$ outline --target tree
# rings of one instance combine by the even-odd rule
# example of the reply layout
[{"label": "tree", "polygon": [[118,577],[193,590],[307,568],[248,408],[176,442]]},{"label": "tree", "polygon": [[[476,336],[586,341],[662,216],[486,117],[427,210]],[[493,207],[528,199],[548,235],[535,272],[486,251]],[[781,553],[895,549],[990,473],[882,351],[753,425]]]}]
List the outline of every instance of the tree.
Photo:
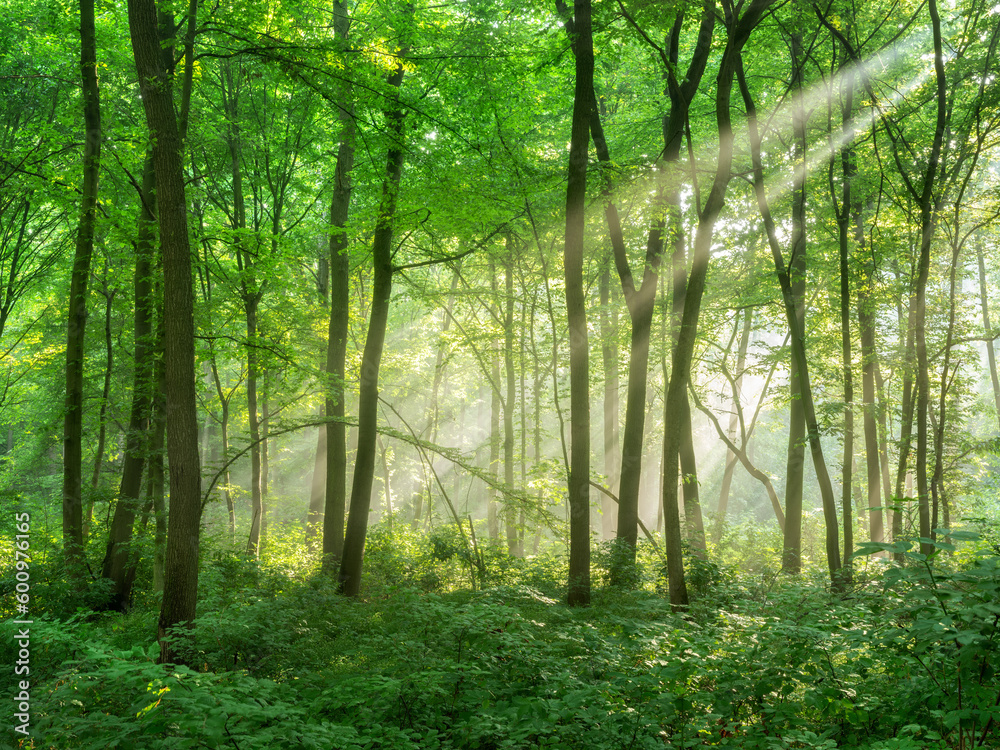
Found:
[{"label": "tree", "polygon": [[685,427],[690,422],[682,417],[688,412],[687,393],[701,304],[704,292],[716,223],[724,205],[726,192],[730,181],[733,156],[733,134],[730,107],[733,79],[740,66],[740,54],[751,34],[771,4],[773,0],[752,0],[739,16],[737,7],[726,1],[723,6],[727,39],[717,80],[715,113],[719,139],[717,164],[711,189],[699,211],[698,225],[695,237],[691,269],[688,279],[684,306],[673,357],[664,413],[663,473],[664,477],[662,494],[670,603],[677,608],[688,606],[688,595],[684,575],[681,530],[677,504],[677,483],[678,457]]},{"label": "tree", "polygon": [[570,551],[568,604],[586,607],[590,602],[590,450],[589,361],[585,298],[583,280],[584,239],[588,149],[590,141],[590,116],[592,112],[594,59],[590,0],[576,0],[574,4],[574,28],[576,39],[575,89],[571,133],[569,166],[567,171],[566,224],[564,252],[567,316],[570,343],[571,449],[568,488],[570,515]]},{"label": "tree", "polygon": [[164,269],[164,326],[166,394],[167,403],[166,418],[170,480],[169,529],[166,550],[164,595],[158,626],[161,662],[175,662],[181,658],[168,634],[174,627],[191,624],[196,615],[201,504],[195,384],[193,295],[190,247],[187,226],[187,204],[181,156],[181,139],[174,107],[171,72],[164,63],[157,26],[157,15],[154,0],[130,0],[128,4],[129,27],[147,124],[153,144],[153,165],[155,174],[162,260]]},{"label": "tree", "polygon": [[[374,470],[378,407],[378,378],[387,325],[392,285],[393,266],[392,251],[393,227],[405,156],[404,145],[404,128],[405,112],[398,97],[405,70],[403,62],[409,50],[409,41],[404,41],[397,52],[397,62],[386,83],[393,92],[390,107],[384,114],[388,139],[382,195],[372,246],[374,269],[373,287],[368,332],[362,357],[358,420],[358,445],[343,552],[339,572],[340,592],[349,596],[357,596],[359,592]],[[407,16],[412,16],[412,5],[407,5]]]},{"label": "tree", "polygon": [[102,135],[99,91],[97,73],[95,13],[93,0],[80,0],[81,69],[85,135],[81,205],[69,299],[66,354],[66,404],[64,438],[63,519],[63,545],[67,563],[72,575],[80,574],[83,564],[83,493],[82,470],[83,442],[83,386],[84,352],[88,288],[97,214],[97,201]]},{"label": "tree", "polygon": [[[344,525],[347,465],[346,428],[344,423],[346,390],[344,386],[349,323],[349,294],[350,274],[348,250],[347,223],[353,185],[351,176],[354,160],[355,123],[351,89],[345,86],[338,112],[341,131],[336,163],[330,213],[331,224],[334,228],[329,245],[330,258],[331,300],[326,369],[331,381],[325,404],[326,424],[326,470],[323,543],[324,569],[331,573],[343,554]],[[335,35],[342,45],[347,46],[350,23],[346,2],[335,2]]]}]

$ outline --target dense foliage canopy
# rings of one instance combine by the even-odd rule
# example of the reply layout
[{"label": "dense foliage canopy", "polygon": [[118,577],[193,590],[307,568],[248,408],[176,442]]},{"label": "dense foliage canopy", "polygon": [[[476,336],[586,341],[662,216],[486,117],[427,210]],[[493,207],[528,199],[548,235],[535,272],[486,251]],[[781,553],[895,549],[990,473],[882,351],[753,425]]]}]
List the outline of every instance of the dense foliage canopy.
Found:
[{"label": "dense foliage canopy", "polygon": [[[139,0],[71,6],[0,0],[0,524],[5,649],[17,657],[16,619],[30,619],[33,747],[699,747],[987,747],[998,741],[997,466],[1000,394],[992,324],[999,282],[1000,9],[982,0],[655,2],[616,0],[539,3],[490,0],[220,3]],[[19,671],[0,678],[17,695]]]}]

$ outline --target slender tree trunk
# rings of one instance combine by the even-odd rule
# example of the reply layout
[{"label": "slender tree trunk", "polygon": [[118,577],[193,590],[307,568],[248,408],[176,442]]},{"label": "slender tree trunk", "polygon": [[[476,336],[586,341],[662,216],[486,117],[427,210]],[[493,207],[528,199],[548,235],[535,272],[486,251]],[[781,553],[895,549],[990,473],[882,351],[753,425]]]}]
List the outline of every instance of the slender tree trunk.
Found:
[{"label": "slender tree trunk", "polygon": [[[374,268],[373,290],[367,338],[362,356],[359,401],[359,419],[358,442],[348,519],[339,576],[341,594],[357,596],[359,591],[374,469],[378,403],[378,378],[388,318],[392,281],[392,251],[393,225],[404,160],[404,110],[398,108],[385,113],[389,140],[381,203],[372,248]],[[389,87],[398,93],[405,73],[400,61],[388,81]],[[401,62],[408,55],[408,45],[398,53]]]},{"label": "slender tree trunk", "polygon": [[268,511],[269,504],[268,500],[270,479],[270,431],[269,427],[270,413],[268,377],[266,371],[263,378],[263,392],[261,398],[261,505],[260,552],[264,549],[267,543],[268,527]]},{"label": "slender tree trunk", "polygon": [[996,356],[987,298],[987,287],[985,262],[982,244],[977,242],[976,246],[979,275],[980,298],[985,335],[989,367],[989,372],[993,389],[994,401],[998,420],[1000,420],[1000,378],[998,374]]},{"label": "slender tree trunk", "polygon": [[[932,536],[929,487],[927,472],[929,457],[928,412],[930,397],[929,363],[926,340],[926,294],[930,265],[930,253],[936,227],[935,182],[948,117],[947,106],[947,82],[944,70],[942,33],[937,0],[928,0],[933,39],[937,110],[936,127],[922,190],[919,199],[921,240],[915,291],[915,349],[917,362],[916,387],[917,452],[916,457],[919,527],[919,537],[930,540]],[[934,546],[928,541],[922,541],[920,546],[922,554],[930,554]]]},{"label": "slender tree trunk", "polygon": [[89,276],[94,244],[102,135],[99,91],[97,73],[95,15],[94,0],[79,0],[81,52],[80,63],[85,134],[81,204],[69,298],[66,357],[66,384],[64,446],[64,468],[62,502],[63,546],[67,566],[72,576],[81,575],[84,562],[83,535],[82,429],[83,425],[84,351]]},{"label": "slender tree trunk", "polygon": [[181,141],[174,109],[171,78],[163,63],[157,29],[156,9],[153,0],[129,0],[128,7],[130,31],[146,119],[153,142],[153,159],[156,178],[160,235],[164,269],[164,301],[168,447],[170,482],[169,532],[166,548],[164,596],[158,626],[162,662],[177,662],[178,655],[167,635],[169,630],[182,623],[191,624],[196,618],[198,560],[201,507],[194,356],[194,332],[191,257],[187,226],[187,205],[181,159]]},{"label": "slender tree trunk", "polygon": [[[501,419],[502,403],[499,388],[500,377],[499,360],[499,342],[494,341],[490,353],[491,361],[490,386],[491,390],[489,456],[489,474],[496,481],[499,476],[499,466],[501,442]],[[488,538],[495,542],[499,540],[499,519],[498,512],[497,491],[494,483],[490,485],[487,491],[487,520]],[[491,276],[495,281],[495,271],[491,262]]]},{"label": "slender tree trunk", "polygon": [[[844,411],[842,481],[843,560],[848,566],[854,550],[854,528],[852,491],[854,459],[854,409],[853,354],[851,336],[851,297],[850,270],[851,212],[853,204],[852,183],[857,171],[852,148],[848,142],[841,150],[843,180],[840,206],[836,209],[837,215],[839,252],[842,373],[844,381]],[[846,129],[850,127],[853,111],[853,98],[854,76],[852,68],[845,76],[843,124]],[[805,136],[803,121],[802,128],[803,145]]]},{"label": "slender tree trunk", "polygon": [[[317,431],[317,444],[312,478],[310,486],[310,499],[306,519],[306,535],[307,543],[314,544],[317,536],[321,535],[325,501],[325,486],[327,471],[327,424],[321,424]],[[328,239],[324,238],[320,240],[317,276],[317,290],[320,304],[329,314],[330,302],[330,264]],[[327,373],[325,359],[320,364],[321,377]],[[320,408],[317,416],[321,418],[325,416],[325,398],[324,403]]]},{"label": "slender tree trunk", "polygon": [[[112,311],[114,298],[118,290],[107,289],[107,268],[105,268],[105,288],[102,292],[105,298],[104,332],[105,354],[105,365],[99,419],[98,444],[95,452],[94,465],[91,481],[91,486],[95,491],[98,487],[105,451],[107,427],[107,410],[111,389],[111,384],[114,360],[113,353]],[[87,513],[84,519],[84,529],[83,538],[87,538],[89,528],[92,520],[93,498],[87,502]]]},{"label": "slender tree trunk", "polygon": [[[326,369],[330,382],[324,407],[328,422],[326,429],[326,466],[323,547],[323,571],[332,576],[343,555],[347,470],[347,436],[344,421],[346,393],[345,387],[347,342],[349,334],[350,274],[348,247],[347,223],[353,185],[351,177],[355,150],[355,127],[352,90],[346,86],[340,111],[341,133],[334,178],[334,191],[331,203],[331,225],[335,228],[330,238],[331,305]],[[346,0],[334,0],[334,37],[347,46],[350,22]]]},{"label": "slender tree trunk", "polygon": [[[906,318],[906,323],[902,387],[899,450],[894,501],[895,506],[892,517],[892,533],[894,541],[900,540],[903,534],[904,500],[910,496],[911,484],[908,468],[911,450],[915,405],[916,398],[913,389],[916,356],[915,351],[915,301],[911,293]],[[895,562],[903,562],[903,552],[893,554]]]},{"label": "slender tree trunk", "polygon": [[[782,570],[787,573],[798,574],[801,568],[802,523],[806,428],[802,394],[802,379],[794,354],[790,363],[790,404],[785,493],[785,525],[783,539]],[[805,321],[805,293],[807,266],[807,249],[805,233],[805,179],[795,181],[792,193],[792,234],[789,270],[796,322],[804,331]],[[802,38],[800,33],[792,35],[793,86],[802,90]],[[794,117],[796,161],[805,159],[804,126],[801,104],[796,104]]]},{"label": "slender tree trunk", "polygon": [[[761,140],[757,124],[756,109],[740,65],[739,74],[740,88],[747,108],[755,193],[765,228],[782,294],[782,298],[789,330],[793,361],[800,387],[800,400],[802,404],[811,454],[820,490],[826,530],[825,544],[831,581],[835,587],[843,586],[840,576],[841,560],[836,500],[823,453],[818,424],[809,378],[804,327],[799,319],[790,266],[786,266],[778,240],[775,226],[765,192],[760,150]],[[786,558],[792,567],[782,566],[786,570],[796,570],[800,563],[801,550],[795,548]],[[786,503],[786,516],[785,533],[787,538],[792,512]],[[805,181],[804,161],[796,180]],[[793,236],[793,250],[797,240]]]},{"label": "slender tree trunk", "polygon": [[[735,376],[732,387],[733,397],[733,409],[730,419],[728,431],[730,440],[735,443],[739,426],[739,413],[742,396],[741,388],[746,362],[746,357],[752,328],[753,308],[748,307],[743,310],[743,318],[739,341]],[[721,541],[728,505],[730,491],[736,463],[739,459],[731,449],[727,449],[726,463],[720,490],[720,497],[712,537],[713,544],[718,545]]]},{"label": "slender tree trunk", "polygon": [[242,233],[247,227],[242,175],[241,136],[239,125],[239,90],[242,82],[238,74],[233,74],[231,65],[227,65],[223,71],[223,102],[227,117],[226,139],[229,152],[232,184],[233,222],[233,243],[240,280],[240,292],[246,324],[247,408],[250,442],[251,476],[250,486],[251,502],[251,525],[246,550],[248,556],[259,557],[261,524],[264,510],[262,498],[260,424],[258,397],[259,360],[258,353],[258,314],[263,288],[254,271],[255,261]]},{"label": "slender tree trunk", "polygon": [[733,79],[740,62],[740,54],[751,33],[773,0],[750,0],[741,18],[727,17],[727,41],[717,78],[716,99],[716,116],[719,138],[719,155],[711,190],[700,210],[685,298],[685,302],[673,358],[664,411],[665,424],[663,449],[664,475],[662,500],[670,602],[674,608],[687,607],[688,595],[684,576],[681,531],[677,502],[678,453],[682,443],[685,424],[683,419],[702,298],[704,292],[716,223],[723,206],[731,174],[733,155],[733,135],[730,108]]},{"label": "slender tree trunk", "polygon": [[130,550],[135,517],[142,488],[142,477],[148,446],[151,397],[154,382],[153,329],[154,300],[152,279],[155,235],[155,180],[151,153],[146,154],[137,239],[135,245],[136,258],[134,273],[134,365],[130,419],[126,442],[122,477],[101,575],[113,581],[114,589],[111,607],[123,612],[129,606],[131,594],[126,575],[130,562]]},{"label": "slender tree trunk", "polygon": [[[611,302],[610,264],[614,258],[609,257],[600,278],[600,297],[601,301],[600,328],[604,377],[603,420],[603,441],[604,471],[609,490],[618,497],[620,476],[619,461],[619,393],[617,330],[617,310]],[[606,540],[614,538],[617,532],[616,503],[609,497],[602,495],[602,514],[601,537]]]},{"label": "slender tree trunk", "polygon": [[[153,415],[151,429],[149,470],[147,480],[147,503],[153,510],[155,527],[154,538],[153,575],[153,590],[162,593],[165,585],[165,556],[167,536],[167,516],[165,506],[165,486],[164,455],[166,422],[163,366],[157,365],[157,391],[153,404]],[[137,557],[133,555],[128,575],[130,589],[135,577]]]},{"label": "slender tree trunk", "polygon": [[935,534],[938,525],[939,510],[947,511],[944,483],[944,451],[946,426],[948,422],[947,407],[947,400],[953,375],[951,371],[951,352],[954,341],[956,322],[957,275],[962,244],[956,237],[953,241],[951,264],[949,274],[949,306],[948,321],[939,389],[938,412],[935,428],[934,453],[934,467],[930,486],[932,501],[932,516],[931,533]]},{"label": "slender tree trunk", "polygon": [[[514,487],[514,471],[515,467],[514,448],[515,441],[514,426],[514,413],[516,401],[516,375],[514,357],[514,286],[513,282],[514,254],[513,239],[509,234],[506,239],[505,270],[504,331],[504,361],[506,388],[503,413],[504,433],[504,480],[509,490]],[[508,497],[505,502],[505,525],[509,555],[516,557],[523,557],[523,551],[520,547],[516,511]]]},{"label": "slender tree trunk", "polygon": [[[622,445],[621,478],[619,484],[618,539],[623,547],[616,556],[611,572],[611,585],[620,586],[631,580],[638,530],[650,337],[659,270],[664,249],[664,234],[668,220],[662,216],[653,220],[647,237],[645,262],[640,287],[636,289],[610,184],[604,187],[605,211],[616,268],[629,311],[631,326],[630,355],[626,402],[626,415]],[[696,93],[707,63],[715,21],[713,4],[709,2],[704,5],[697,44],[692,54],[684,82],[679,84],[668,76],[669,112],[663,118],[664,152],[659,167],[660,186],[657,200],[669,217],[674,246],[675,268],[679,258],[681,279],[679,287],[675,278],[675,306],[683,304],[685,239],[681,217],[680,187],[667,177],[668,165],[679,163],[685,127],[691,102]],[[611,160],[595,104],[591,126],[598,157],[602,164],[610,167]],[[677,65],[684,18],[682,13],[676,20],[668,40],[667,60],[672,67]],[[693,477],[696,472],[689,434],[683,454],[684,472]],[[685,492],[697,507],[696,480]]]},{"label": "slender tree trunk", "polygon": [[883,542],[885,537],[880,484],[882,479],[880,445],[877,417],[881,409],[881,399],[876,400],[876,384],[880,377],[876,338],[875,303],[871,293],[876,270],[867,253],[860,206],[855,195],[855,205],[852,210],[854,216],[855,240],[863,271],[857,290],[857,303],[862,361],[862,382],[863,424],[865,444],[870,540],[874,542]]},{"label": "slender tree trunk", "polygon": [[583,268],[587,170],[593,88],[594,59],[590,0],[576,0],[574,7],[574,24],[577,37],[576,46],[575,86],[572,120],[566,206],[566,221],[564,255],[567,314],[570,343],[571,449],[568,488],[568,498],[570,510],[570,539],[568,604],[586,607],[590,602],[590,455],[589,360]]}]

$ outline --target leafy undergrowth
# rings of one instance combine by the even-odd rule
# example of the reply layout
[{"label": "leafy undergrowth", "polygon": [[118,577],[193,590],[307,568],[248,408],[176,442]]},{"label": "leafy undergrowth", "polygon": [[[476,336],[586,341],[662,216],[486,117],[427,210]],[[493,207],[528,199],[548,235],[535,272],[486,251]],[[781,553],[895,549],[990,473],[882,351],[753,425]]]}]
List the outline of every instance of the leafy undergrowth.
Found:
[{"label": "leafy undergrowth", "polygon": [[569,609],[559,601],[555,572],[547,582],[536,561],[506,573],[507,580],[477,591],[428,591],[413,585],[390,585],[372,569],[373,583],[358,602],[340,598],[327,581],[224,556],[204,564],[200,615],[194,634],[182,640],[192,668],[156,666],[155,611],[141,608],[127,616],[81,613],[65,620],[38,619],[32,629],[32,725],[35,748],[332,748],[631,749],[658,748],[859,748],[893,750],[1000,746],[997,666],[1000,572],[995,554],[969,554],[946,570],[910,551],[907,567],[891,567],[873,560],[846,593],[834,595],[819,580],[737,576],[710,566],[691,571],[702,591],[690,611],[678,616],[652,589],[623,593],[599,588],[589,609]]}]

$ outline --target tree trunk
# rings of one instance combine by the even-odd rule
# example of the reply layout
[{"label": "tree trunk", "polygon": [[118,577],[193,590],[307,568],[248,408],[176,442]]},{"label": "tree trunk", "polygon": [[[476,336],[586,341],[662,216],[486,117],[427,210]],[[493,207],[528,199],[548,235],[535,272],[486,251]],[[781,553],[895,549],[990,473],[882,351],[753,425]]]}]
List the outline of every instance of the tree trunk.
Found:
[{"label": "tree trunk", "polygon": [[733,155],[733,137],[730,108],[733,79],[740,60],[740,53],[751,33],[773,0],[752,0],[746,7],[741,18],[727,17],[727,42],[717,79],[716,100],[716,116],[719,138],[719,156],[711,190],[699,212],[699,220],[695,238],[691,268],[686,288],[684,309],[677,337],[665,402],[664,415],[665,422],[663,452],[664,476],[662,497],[668,573],[668,588],[671,605],[676,608],[688,606],[688,596],[684,575],[681,531],[677,500],[678,457],[685,425],[683,418],[701,304],[705,286],[716,222],[722,209],[731,175]]},{"label": "tree trunk", "polygon": [[[504,332],[504,361],[506,388],[503,413],[504,435],[503,441],[504,455],[504,480],[508,490],[514,488],[514,471],[515,467],[514,450],[515,439],[514,428],[514,413],[516,401],[516,375],[513,348],[514,344],[514,287],[513,283],[514,251],[513,239],[509,234],[506,239],[505,269]],[[508,552],[512,557],[523,557],[523,551],[520,547],[516,511],[508,497],[505,501],[504,515]]]},{"label": "tree trunk", "polygon": [[134,292],[134,365],[130,419],[126,442],[122,477],[101,575],[111,580],[114,586],[111,608],[124,612],[130,604],[131,592],[127,584],[126,571],[130,564],[130,549],[135,518],[142,489],[142,477],[148,446],[151,396],[154,386],[154,349],[152,321],[154,310],[153,287],[152,281],[155,235],[155,179],[151,152],[146,154],[137,239],[135,245],[136,257],[133,282]]},{"label": "tree trunk", "polygon": [[590,0],[576,0],[574,7],[574,21],[576,36],[575,92],[572,119],[567,191],[564,257],[568,330],[570,341],[571,451],[568,485],[568,499],[570,511],[570,540],[568,602],[571,606],[587,606],[590,602],[590,437],[589,388],[589,360],[583,268],[587,170],[593,88],[594,59]]},{"label": "tree trunk", "polygon": [[[501,422],[502,402],[499,387],[500,378],[499,359],[499,342],[494,341],[490,351],[491,363],[490,384],[491,392],[489,452],[489,474],[496,481],[499,476],[499,467],[501,443]],[[497,495],[497,491],[494,481],[487,490],[487,520],[488,538],[495,542],[499,540],[499,523]],[[495,268],[491,259],[490,264],[491,278],[495,284]]]},{"label": "tree trunk", "polygon": [[[904,500],[909,497],[911,483],[908,468],[912,443],[915,397],[913,389],[915,362],[915,307],[914,298],[911,293],[906,318],[906,325],[903,370],[899,450],[895,490],[893,500],[895,506],[892,515],[892,531],[893,541],[901,540],[903,534]],[[904,557],[901,551],[893,554],[895,562],[902,562]]]},{"label": "tree trunk", "polygon": [[929,365],[926,340],[926,294],[930,265],[930,253],[936,227],[935,182],[948,117],[947,104],[947,82],[944,70],[942,33],[937,0],[928,0],[933,38],[937,113],[935,133],[922,188],[919,198],[921,240],[915,291],[915,349],[917,362],[916,387],[917,452],[916,457],[919,527],[919,535],[921,540],[921,554],[930,554],[933,549],[930,506],[930,496],[927,473],[928,453],[928,410],[930,398]]},{"label": "tree trunk", "polygon": [[[600,329],[604,375],[603,418],[603,445],[604,469],[608,488],[615,496],[620,496],[618,484],[620,480],[619,455],[619,393],[617,330],[617,309],[612,305],[609,264],[614,260],[609,256],[600,278],[600,296],[601,302]],[[616,503],[609,497],[602,495],[602,512],[601,539],[608,540],[614,538],[617,532]]]},{"label": "tree trunk", "polygon": [[[800,388],[800,395],[811,453],[820,489],[826,532],[826,552],[831,581],[836,588],[842,585],[840,577],[841,561],[836,501],[823,453],[809,378],[804,327],[799,318],[790,267],[786,266],[778,240],[775,226],[765,192],[763,170],[761,162],[761,138],[758,130],[755,106],[740,65],[739,74],[740,88],[747,108],[755,193],[765,228],[781,290],[784,309],[790,333],[791,350]],[[793,547],[787,558],[793,570],[800,565],[800,548]],[[791,521],[792,511],[786,503],[786,539]],[[795,179],[805,181],[804,162]],[[793,236],[793,253],[797,239]]]},{"label": "tree trunk", "polygon": [[94,244],[102,135],[99,91],[97,73],[95,15],[94,0],[79,0],[81,49],[80,66],[82,83],[83,117],[85,134],[80,216],[78,224],[69,298],[66,357],[66,386],[64,440],[64,467],[62,500],[63,546],[66,562],[71,576],[81,575],[84,562],[83,537],[82,437],[84,388],[83,378],[85,333],[89,276]]},{"label": "tree trunk", "polygon": [[[752,329],[753,308],[748,307],[743,310],[743,319],[739,342],[735,376],[732,384],[733,400],[733,411],[731,415],[728,429],[729,439],[735,443],[739,426],[739,414],[742,399],[741,386],[746,363],[746,356]],[[724,529],[730,491],[736,463],[739,459],[731,449],[727,449],[726,462],[720,491],[720,495],[712,537],[713,544],[718,545],[721,541],[722,534]]]},{"label": "tree trunk", "polygon": [[[105,268],[104,281],[105,287],[102,291],[105,301],[104,330],[105,360],[103,384],[99,417],[99,424],[98,441],[94,459],[94,466],[91,481],[91,486],[94,491],[98,488],[105,450],[107,427],[107,409],[110,396],[114,358],[113,353],[112,311],[113,303],[117,290],[107,288],[107,264]],[[92,519],[93,503],[93,496],[87,502],[87,513],[84,520],[83,538],[86,540]]]},{"label": "tree trunk", "polygon": [[[374,268],[373,292],[367,337],[362,357],[359,398],[359,419],[358,442],[348,519],[339,576],[341,593],[350,596],[359,594],[376,450],[378,399],[378,377],[388,318],[392,281],[392,249],[393,225],[404,160],[404,111],[397,103],[397,109],[385,112],[389,141],[381,202],[372,248]],[[398,93],[405,73],[400,61],[388,80],[389,86]],[[407,45],[398,53],[401,62],[408,55]]]},{"label": "tree trunk", "polygon": [[885,537],[880,484],[882,478],[880,444],[877,417],[881,409],[881,399],[877,400],[876,383],[880,379],[876,337],[875,303],[871,293],[876,271],[874,263],[868,260],[860,206],[855,195],[855,204],[851,209],[854,215],[855,240],[863,271],[857,291],[857,303],[862,362],[862,391],[867,483],[867,503],[869,511],[869,534],[871,542],[883,542]]},{"label": "tree trunk", "polygon": [[[841,150],[843,178],[841,201],[836,209],[838,230],[842,359],[842,373],[844,381],[844,409],[842,483],[843,560],[848,566],[854,550],[854,530],[852,489],[854,460],[854,398],[851,326],[850,244],[851,238],[851,211],[854,202],[852,196],[852,183],[857,171],[851,146],[848,142]],[[843,124],[845,130],[850,128],[853,114],[853,98],[854,76],[852,68],[845,74]],[[801,137],[804,145],[805,135],[803,121]]]},{"label": "tree trunk", "polygon": [[[147,505],[152,507],[155,522],[153,569],[153,591],[163,592],[165,583],[165,550],[167,534],[167,518],[165,504],[164,448],[166,421],[163,382],[164,377],[163,366],[157,365],[157,393],[154,400],[150,444],[150,457],[147,484]],[[129,590],[135,575],[137,558],[133,556],[129,576]]]},{"label": "tree trunk", "polygon": [[[952,379],[954,375],[951,371],[951,351],[953,346],[956,324],[956,302],[958,281],[957,276],[963,242],[954,237],[949,275],[949,297],[948,320],[940,380],[939,392],[938,413],[935,428],[934,453],[934,467],[930,486],[932,501],[932,516],[931,533],[934,534],[939,525],[938,520],[939,510],[948,511],[944,483],[944,451],[947,420],[947,399]],[[947,528],[947,523],[942,526]]]},{"label": "tree trunk", "polygon": [[179,623],[191,624],[196,617],[198,560],[201,508],[194,356],[194,331],[191,256],[187,227],[187,205],[181,159],[181,142],[174,110],[171,79],[163,63],[157,31],[156,9],[153,0],[129,0],[128,11],[132,43],[146,118],[153,144],[153,159],[156,178],[160,235],[164,269],[164,301],[168,452],[170,483],[169,533],[166,548],[164,596],[158,626],[162,662],[177,662],[177,653],[167,635]]},{"label": "tree trunk", "polygon": [[[783,539],[782,571],[796,574],[801,571],[801,549],[806,427],[802,395],[802,379],[794,354],[790,363],[790,399],[789,430],[786,465],[785,506],[785,525]],[[807,263],[807,249],[805,237],[805,179],[797,179],[792,190],[792,226],[791,254],[788,271],[791,278],[791,288],[797,325],[804,330],[805,322],[805,294]],[[793,86],[802,90],[802,34],[792,34]],[[804,126],[801,104],[796,104],[794,116],[796,160],[805,159]]]},{"label": "tree trunk", "polygon": [[[334,178],[334,189],[330,212],[333,231],[330,238],[331,301],[326,370],[329,383],[324,413],[329,421],[326,428],[326,457],[325,502],[323,514],[323,571],[332,576],[343,554],[347,469],[347,436],[344,422],[346,393],[345,387],[347,342],[349,334],[350,270],[349,266],[347,224],[353,184],[351,179],[355,150],[355,125],[352,90],[346,86],[343,94],[344,104],[339,108],[341,132]],[[347,47],[350,22],[346,0],[334,0],[334,37]]]},{"label": "tree trunk", "polygon": [[997,416],[1000,421],[1000,378],[998,374],[994,341],[991,327],[987,295],[986,272],[985,262],[982,244],[977,242],[976,246],[979,275],[980,297],[988,358],[989,368]]}]

